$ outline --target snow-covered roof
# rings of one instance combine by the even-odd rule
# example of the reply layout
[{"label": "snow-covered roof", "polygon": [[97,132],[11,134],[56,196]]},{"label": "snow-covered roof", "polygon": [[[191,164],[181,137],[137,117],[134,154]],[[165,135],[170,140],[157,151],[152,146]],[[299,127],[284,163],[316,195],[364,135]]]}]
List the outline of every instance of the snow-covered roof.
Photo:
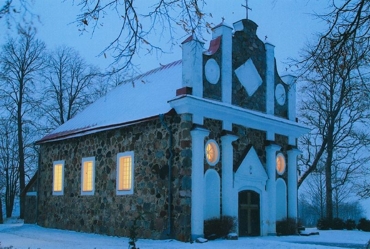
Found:
[{"label": "snow-covered roof", "polygon": [[176,90],[181,88],[182,82],[182,61],[180,60],[150,71],[142,75],[138,76],[115,88],[106,95],[93,103],[80,113],[38,141],[38,143],[65,138],[78,135],[82,133],[91,132],[118,126],[153,117],[162,114],[168,113],[171,109],[168,101],[172,99],[176,96]]}]

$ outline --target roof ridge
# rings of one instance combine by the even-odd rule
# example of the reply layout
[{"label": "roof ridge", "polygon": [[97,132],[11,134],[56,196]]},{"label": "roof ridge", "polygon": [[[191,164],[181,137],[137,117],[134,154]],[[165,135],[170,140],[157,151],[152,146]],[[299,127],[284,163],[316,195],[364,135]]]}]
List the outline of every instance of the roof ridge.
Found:
[{"label": "roof ridge", "polygon": [[182,59],[180,59],[164,65],[161,65],[161,66],[148,71],[142,74],[136,76],[130,79],[124,81],[123,84],[137,80],[142,79],[142,78],[147,76],[158,72],[169,68],[180,64],[181,62],[182,64]]}]

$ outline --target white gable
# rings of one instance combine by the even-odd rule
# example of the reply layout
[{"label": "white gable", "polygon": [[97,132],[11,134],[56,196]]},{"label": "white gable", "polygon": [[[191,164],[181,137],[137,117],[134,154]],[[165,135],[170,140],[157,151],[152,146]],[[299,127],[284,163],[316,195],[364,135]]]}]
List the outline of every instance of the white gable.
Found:
[{"label": "white gable", "polygon": [[235,185],[237,189],[242,188],[245,186],[250,186],[255,185],[259,188],[263,190],[265,185],[268,178],[267,174],[262,164],[259,159],[255,150],[252,146],[248,153],[243,160],[240,166],[235,174]]}]

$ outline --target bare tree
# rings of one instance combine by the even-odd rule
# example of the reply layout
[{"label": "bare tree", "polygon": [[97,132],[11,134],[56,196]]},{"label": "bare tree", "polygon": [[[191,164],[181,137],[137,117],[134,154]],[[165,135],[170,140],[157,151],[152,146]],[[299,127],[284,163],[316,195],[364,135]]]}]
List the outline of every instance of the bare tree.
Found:
[{"label": "bare tree", "polygon": [[[30,29],[24,29],[19,26],[19,37],[17,40],[10,38],[2,48],[0,56],[0,78],[1,82],[0,95],[7,101],[6,105],[10,113],[12,114],[17,126],[17,130],[19,179],[19,187],[21,192],[25,187],[25,179],[26,181],[25,166],[27,155],[25,149],[31,145],[30,139],[26,138],[26,134],[30,135],[35,123],[31,116],[36,107],[37,101],[35,101],[36,77],[37,73],[44,67],[44,59],[43,54],[45,50],[45,44],[41,41],[36,39],[34,30]],[[20,197],[20,217],[23,218],[24,212],[24,198]]]},{"label": "bare tree", "polygon": [[17,27],[17,25],[21,23],[26,26],[30,25],[33,19],[39,17],[31,11],[33,2],[32,0],[6,0],[2,2],[4,3],[0,3],[0,20],[4,20],[6,22],[6,26],[10,29],[14,26]]},{"label": "bare tree", "polygon": [[[105,56],[112,56],[114,60],[112,73],[114,73],[128,67],[135,67],[132,63],[133,58],[142,52],[145,54],[150,53],[161,53],[174,45],[174,39],[180,28],[188,34],[193,34],[199,38],[202,38],[202,29],[206,28],[210,28],[210,24],[205,21],[206,14],[201,11],[206,1],[204,0],[166,0],[144,1],[127,0],[123,1],[119,0],[110,0],[106,1],[96,0],[81,0],[77,1],[71,0],[65,4],[76,4],[80,11],[76,18],[75,22],[79,30],[83,33],[88,32],[93,35],[97,29],[113,29],[105,24],[108,15],[116,18],[116,35],[110,43],[106,45],[100,55]],[[27,20],[36,16],[31,10],[32,0],[7,0],[0,8],[0,18],[12,16],[13,12],[17,13],[28,14],[24,19]],[[161,37],[161,41],[153,38],[154,34],[157,37]]]},{"label": "bare tree", "polygon": [[[341,58],[343,54],[352,51],[356,51],[357,57],[361,60],[369,60],[370,40],[370,2],[367,0],[349,0],[339,1],[331,0],[331,11],[327,14],[318,16],[329,24],[328,30],[322,34],[317,45],[312,51],[311,57],[312,56],[326,57],[330,59],[337,60]],[[330,53],[329,55],[326,49],[326,44],[329,42],[332,49],[338,53]],[[359,46],[363,49],[358,50]]]},{"label": "bare tree", "polygon": [[311,212],[312,212],[317,216],[321,218],[323,218],[324,217],[326,204],[325,203],[325,186],[324,169],[322,166],[321,168],[317,170],[310,175],[310,179],[306,183],[304,192],[307,199],[309,200]]},{"label": "bare tree", "polygon": [[49,127],[54,128],[64,123],[71,118],[94,100],[92,97],[100,75],[99,70],[95,67],[86,63],[81,57],[78,52],[71,48],[65,47],[59,47],[48,56],[47,67],[43,73],[45,78],[47,87],[45,93],[47,97],[43,104],[42,113],[47,116]]},{"label": "bare tree", "polygon": [[[303,146],[307,151],[306,156],[303,161],[305,171],[298,181],[299,187],[307,176],[316,169],[319,161],[324,159],[325,163],[326,201],[326,217],[332,220],[333,212],[332,192],[336,185],[344,184],[369,158],[368,153],[362,153],[368,149],[366,143],[369,133],[363,128],[369,121],[369,96],[367,90],[366,68],[365,62],[362,58],[363,52],[362,48],[349,46],[347,51],[343,49],[336,51],[328,38],[326,43],[321,43],[321,48],[322,53],[313,55],[312,51],[308,51],[309,58],[305,65],[305,73],[301,76],[306,83],[302,88],[303,99],[301,105],[301,120],[313,129],[312,133],[301,141]],[[333,166],[338,167],[336,173],[341,172],[333,182]]]},{"label": "bare tree", "polygon": [[[341,1],[339,5],[333,0],[331,6],[333,10],[326,15],[319,16],[329,24],[328,31],[320,35],[318,44],[307,49],[300,64],[302,68],[302,79],[307,83],[302,87],[303,98],[301,112],[302,120],[308,125],[313,128],[313,132],[307,137],[301,141],[303,147],[308,151],[301,165],[304,172],[297,183],[299,187],[311,172],[316,170],[319,160],[325,159],[326,209],[326,218],[333,219],[333,189],[342,185],[357,173],[368,159],[369,133],[365,128],[369,123],[369,90],[368,83],[369,79],[370,25],[370,2],[366,0],[349,0]],[[340,175],[333,180],[333,167],[338,167],[335,172]]]},{"label": "bare tree", "polygon": [[18,154],[17,133],[16,126],[14,123],[14,119],[2,118],[0,120],[0,175],[1,177],[0,184],[5,190],[5,201],[6,217],[8,218],[12,216],[12,213],[16,196],[19,191],[19,184]]},{"label": "bare tree", "polygon": [[114,71],[119,71],[131,65],[133,57],[141,51],[146,51],[146,53],[163,52],[163,47],[155,43],[155,41],[150,36],[154,34],[161,37],[169,37],[166,43],[174,45],[173,40],[176,33],[175,29],[180,28],[188,34],[193,34],[201,38],[202,30],[210,25],[204,21],[205,14],[201,10],[206,0],[164,0],[148,1],[147,4],[140,3],[140,1],[130,0],[123,1],[117,0],[104,1],[96,0],[80,0],[78,4],[82,13],[78,15],[76,21],[82,32],[91,31],[94,33],[97,28],[104,27],[104,18],[109,14],[115,14],[120,27],[117,32],[116,38],[108,44],[100,54],[106,56],[109,51],[113,54],[114,62],[118,67]]},{"label": "bare tree", "polygon": [[[357,191],[357,195],[361,198],[366,199],[366,198],[370,198],[370,181],[368,177],[361,181],[354,183],[354,190]],[[369,176],[370,174],[370,167],[363,169],[362,175],[367,176]],[[370,142],[367,143],[370,144]],[[370,163],[368,162],[367,162],[368,164]]]}]

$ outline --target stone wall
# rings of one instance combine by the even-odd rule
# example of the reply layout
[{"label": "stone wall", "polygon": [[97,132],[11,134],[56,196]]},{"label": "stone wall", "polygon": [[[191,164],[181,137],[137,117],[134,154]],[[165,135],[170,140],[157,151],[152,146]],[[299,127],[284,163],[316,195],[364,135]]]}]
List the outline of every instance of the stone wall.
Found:
[{"label": "stone wall", "polygon": [[[232,104],[245,108],[262,112],[266,112],[266,85],[265,81],[266,71],[266,56],[264,43],[257,37],[256,33],[257,25],[249,20],[242,20],[244,26],[244,30],[235,32],[232,45],[233,46],[232,57],[233,68],[232,83]],[[253,62],[260,76],[263,80],[262,84],[252,96],[249,97],[245,89],[239,81],[234,71],[236,69],[245,63],[248,59],[252,59]]]},{"label": "stone wall", "polygon": [[[275,97],[274,99],[275,105],[274,103],[275,108],[274,115],[277,116],[288,119],[288,102],[290,101],[288,97],[289,87],[288,85],[287,85],[283,82],[278,74],[278,73],[275,69],[275,87],[274,85],[275,89],[277,85],[280,84],[284,87],[286,94],[286,100],[284,104],[283,105],[279,105]],[[276,67],[275,68],[276,70]]]},{"label": "stone wall", "polygon": [[248,149],[251,144],[256,151],[260,161],[264,166],[266,163],[266,156],[265,149],[266,143],[265,145],[266,134],[265,132],[249,128],[244,127],[239,125],[233,125],[233,133],[239,137],[237,141],[233,142],[234,152],[234,172],[239,167],[245,156]]},{"label": "stone wall", "polygon": [[[206,118],[204,121],[204,127],[210,131],[209,135],[205,138],[205,143],[209,140],[211,139],[216,141],[219,147],[220,151],[220,158],[218,163],[211,168],[215,169],[219,174],[221,178],[222,160],[222,146],[221,142],[222,128],[222,121],[219,120],[209,119]],[[204,172],[206,172],[210,167],[210,166],[207,162],[206,158],[204,156]]]},{"label": "stone wall", "polygon": [[37,197],[36,195],[32,195],[30,196],[26,195],[25,198],[25,205],[26,209],[24,213],[24,223],[29,224],[34,224],[38,221],[36,219],[37,217],[36,209],[37,207]]},{"label": "stone wall", "polygon": [[[191,118],[186,115],[166,116],[165,121],[172,130],[174,139],[173,149],[174,153],[171,184],[173,197],[171,206],[172,216],[172,224],[169,223],[168,204],[168,167],[170,155],[169,140],[169,134],[158,118],[129,126],[60,141],[41,144],[40,186],[39,199],[39,213],[38,222],[41,226],[119,236],[129,236],[134,221],[139,215],[144,218],[137,221],[139,237],[158,239],[174,237],[179,240],[186,241],[190,239],[190,228],[191,164]],[[134,195],[116,196],[116,154],[124,151],[134,151],[134,164],[135,170]],[[96,165],[95,192],[94,196],[81,196],[81,161],[83,157],[91,157],[94,156]],[[53,166],[53,161],[65,160],[64,183],[64,196],[52,196]],[[172,228],[172,237],[167,233],[170,224]]]},{"label": "stone wall", "polygon": [[38,184],[37,179],[38,175],[37,170],[34,176],[33,176],[26,186],[25,191],[20,194],[23,194],[25,199],[25,208],[26,206],[24,213],[24,223],[29,224],[35,224],[37,221],[37,188]]},{"label": "stone wall", "polygon": [[[222,40],[218,51],[214,54],[210,55],[203,54],[203,69],[204,67],[203,74],[203,97],[206,98],[221,101],[222,99],[222,85],[221,87],[222,72],[221,68],[222,64],[222,57],[221,55],[222,51],[221,46],[222,48]],[[207,81],[207,79],[205,73],[205,65],[209,59],[214,59],[218,64],[220,68],[220,76],[218,82],[213,84]]]}]

